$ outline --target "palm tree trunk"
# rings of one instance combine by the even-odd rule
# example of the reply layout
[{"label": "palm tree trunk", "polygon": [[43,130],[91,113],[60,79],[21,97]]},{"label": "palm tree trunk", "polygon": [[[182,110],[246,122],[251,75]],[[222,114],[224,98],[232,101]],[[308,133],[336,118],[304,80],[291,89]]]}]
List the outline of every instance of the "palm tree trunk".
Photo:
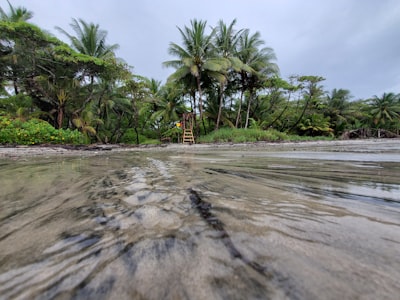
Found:
[{"label": "palm tree trunk", "polygon": [[291,131],[297,126],[303,117],[305,113],[305,112],[307,109],[312,96],[309,96],[307,99],[301,114],[297,120],[290,128],[288,131],[290,132]]},{"label": "palm tree trunk", "polygon": [[[197,87],[199,95],[198,105],[199,107],[199,118],[201,123],[203,124],[204,130],[205,132],[205,126],[203,118],[203,110],[202,93],[201,84],[200,80],[200,76],[198,76],[196,77],[197,83]],[[199,122],[197,126],[198,136],[200,133],[200,123]]]},{"label": "palm tree trunk", "polygon": [[283,114],[287,109],[289,106],[289,100],[284,108],[275,119],[266,126],[266,128],[272,127],[275,123],[276,122],[280,119]]},{"label": "palm tree trunk", "polygon": [[239,104],[236,120],[235,128],[238,128],[241,114],[241,111],[243,99],[244,93],[243,89],[242,88],[239,102]]},{"label": "palm tree trunk", "polygon": [[248,104],[246,115],[245,129],[249,128],[248,127],[249,120],[250,110],[252,102],[253,95],[253,91],[251,88],[250,92]]},{"label": "palm tree trunk", "polygon": [[193,100],[193,104],[191,108],[191,111],[193,115],[192,114],[193,122],[193,124],[192,122],[194,128],[197,128],[197,124],[196,111],[196,105],[197,107],[196,100],[196,95],[195,91],[194,91],[191,96]]},{"label": "palm tree trunk", "polygon": [[57,123],[58,129],[61,129],[62,127],[63,119],[64,115],[64,111],[63,107],[59,107],[58,109],[57,116]]},{"label": "palm tree trunk", "polygon": [[219,128],[219,126],[221,118],[222,113],[223,101],[223,95],[224,85],[225,84],[221,83],[220,88],[219,103],[219,107],[217,119],[215,127],[216,130],[220,129]]},{"label": "palm tree trunk", "polygon": [[19,92],[16,79],[14,79],[13,82],[14,92],[16,96],[17,94],[18,96]]},{"label": "palm tree trunk", "polygon": [[249,118],[250,110],[251,102],[251,98],[252,99],[251,94],[249,98],[248,105],[246,115],[245,127],[243,128],[247,129],[248,128]]}]

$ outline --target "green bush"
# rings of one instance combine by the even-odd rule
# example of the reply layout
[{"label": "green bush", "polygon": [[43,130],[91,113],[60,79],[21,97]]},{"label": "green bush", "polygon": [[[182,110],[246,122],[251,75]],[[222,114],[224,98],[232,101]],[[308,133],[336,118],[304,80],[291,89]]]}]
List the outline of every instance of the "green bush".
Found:
[{"label": "green bush", "polygon": [[38,119],[31,119],[27,121],[23,121],[18,119],[12,119],[5,116],[0,116],[0,144],[16,144],[23,145],[46,144],[81,144],[85,142],[84,136],[78,130],[62,129],[58,130],[45,121]]}]

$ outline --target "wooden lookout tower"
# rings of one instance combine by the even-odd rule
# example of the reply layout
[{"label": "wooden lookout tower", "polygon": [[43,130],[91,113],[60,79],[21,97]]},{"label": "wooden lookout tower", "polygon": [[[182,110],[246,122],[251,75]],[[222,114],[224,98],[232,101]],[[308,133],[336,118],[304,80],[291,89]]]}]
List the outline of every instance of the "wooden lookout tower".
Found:
[{"label": "wooden lookout tower", "polygon": [[183,137],[182,139],[184,145],[186,143],[193,144],[195,143],[193,132],[193,120],[194,116],[193,113],[184,113],[183,116],[182,125],[183,133]]}]

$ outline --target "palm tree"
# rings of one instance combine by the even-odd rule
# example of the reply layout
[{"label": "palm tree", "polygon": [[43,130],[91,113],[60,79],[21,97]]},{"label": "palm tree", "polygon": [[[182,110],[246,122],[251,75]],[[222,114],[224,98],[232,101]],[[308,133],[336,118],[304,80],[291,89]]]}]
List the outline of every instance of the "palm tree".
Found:
[{"label": "palm tree", "polygon": [[180,81],[184,80],[189,83],[188,76],[195,78],[198,97],[199,119],[204,125],[203,118],[202,82],[204,77],[208,76],[216,79],[220,81],[226,80],[222,72],[227,68],[227,62],[215,56],[215,50],[213,44],[213,37],[215,33],[215,29],[212,30],[210,34],[206,34],[206,21],[191,20],[191,27],[186,26],[182,29],[178,27],[183,41],[183,47],[175,43],[171,43],[169,47],[169,54],[170,54],[178,58],[175,60],[167,61],[163,63],[164,66],[169,67],[173,67],[177,70],[169,77],[169,81]]},{"label": "palm tree", "polygon": [[251,36],[249,30],[245,30],[239,40],[237,56],[246,67],[240,72],[241,94],[237,116],[236,123],[236,128],[239,123],[244,93],[248,91],[249,93],[246,116],[245,128],[247,128],[249,122],[251,103],[255,90],[262,86],[263,79],[270,75],[274,74],[275,75],[279,73],[279,67],[271,61],[276,59],[273,49],[268,47],[259,48],[266,43],[260,39],[260,33],[257,32]]},{"label": "palm tree", "polygon": [[90,106],[89,108],[85,110],[79,115],[74,115],[72,121],[75,126],[85,135],[88,140],[90,140],[90,136],[96,136],[96,137],[100,142],[102,140],[97,136],[97,132],[95,128],[95,125],[104,123],[102,122],[104,121],[100,119],[95,117],[95,114],[91,111]]},{"label": "palm tree", "polygon": [[6,1],[9,5],[10,12],[7,14],[0,6],[0,20],[2,21],[17,22],[25,22],[33,17],[33,12],[32,12],[28,10],[24,7],[20,7],[14,8],[8,0]]},{"label": "palm tree", "polygon": [[159,119],[163,121],[168,126],[172,122],[179,121],[181,116],[186,110],[183,99],[181,88],[174,83],[170,82],[160,88],[156,101],[157,108],[152,117],[152,119]]},{"label": "palm tree", "polygon": [[169,110],[168,109],[168,105],[164,103],[164,99],[162,95],[161,81],[156,80],[153,78],[149,79],[145,77],[141,78],[142,79],[147,92],[144,98],[144,103],[145,105],[141,108],[144,110],[142,113],[148,114],[147,123],[154,125],[154,128],[157,128],[158,136],[161,137],[161,129],[163,121],[168,123],[168,119],[169,113],[165,111]]},{"label": "palm tree", "polygon": [[400,96],[393,93],[384,93],[381,97],[375,96],[369,101],[370,109],[370,113],[373,119],[373,123],[378,126],[378,129],[385,126],[387,122],[390,122],[394,120],[399,118],[400,114]]},{"label": "palm tree", "polygon": [[[71,28],[75,31],[76,35],[75,37],[59,27],[55,28],[67,36],[70,40],[72,48],[82,54],[105,60],[114,58],[115,54],[114,52],[119,46],[118,44],[108,45],[106,44],[107,31],[100,29],[98,24],[91,23],[87,23],[81,19],[77,20],[72,18]],[[90,93],[89,97],[84,101],[79,109],[74,112],[77,114],[85,109],[85,105],[92,101],[94,89],[95,75],[92,71],[87,75],[84,71],[83,78],[89,78],[90,87],[89,89]],[[108,91],[105,89],[97,89],[100,96]],[[99,79],[98,83],[98,87],[108,87],[107,83],[104,85]]]},{"label": "palm tree", "polygon": [[73,48],[80,53],[88,55],[93,57],[100,58],[104,59],[114,57],[114,51],[119,48],[119,44],[107,45],[106,43],[107,31],[100,29],[98,24],[91,23],[87,23],[81,19],[77,20],[72,18],[72,22],[70,25],[75,32],[77,36],[73,36],[61,28],[56,26],[57,31],[58,30],[69,38]]},{"label": "palm tree", "polygon": [[35,80],[36,88],[36,92],[42,94],[43,101],[47,104],[52,108],[50,114],[55,116],[54,126],[59,129],[63,128],[64,120],[68,104],[75,99],[79,83],[76,79],[65,76],[63,79],[55,80],[44,75],[36,76],[36,82]]},{"label": "palm tree", "polygon": [[302,94],[304,102],[303,106],[299,115],[296,120],[288,130],[291,131],[296,128],[302,120],[305,115],[307,110],[311,113],[315,113],[318,108],[320,103],[320,99],[324,92],[323,87],[320,82],[325,80],[325,78],[318,76],[299,76],[296,80],[300,83],[300,87],[302,90]]},{"label": "palm tree", "polygon": [[[214,42],[219,56],[224,59],[229,63],[230,72],[235,72],[239,73],[241,71],[251,71],[250,69],[246,69],[244,64],[242,62],[236,55],[238,42],[243,30],[235,31],[233,26],[237,23],[235,18],[228,27],[222,20],[220,20],[216,29],[215,41]],[[227,80],[220,81],[219,96],[219,105],[215,129],[218,129],[221,118],[225,88]],[[227,77],[230,74],[226,74]]]},{"label": "palm tree", "polygon": [[326,107],[325,110],[325,116],[328,116],[334,130],[335,134],[341,133],[344,129],[347,122],[347,117],[349,113],[350,101],[351,97],[352,97],[349,90],[341,89],[333,89],[330,95],[327,95],[325,102]]},{"label": "palm tree", "polygon": [[325,117],[320,113],[314,113],[309,116],[301,121],[298,125],[299,130],[304,133],[311,136],[323,135],[327,136],[328,135],[332,135],[334,130],[330,128],[330,126],[329,117]]}]

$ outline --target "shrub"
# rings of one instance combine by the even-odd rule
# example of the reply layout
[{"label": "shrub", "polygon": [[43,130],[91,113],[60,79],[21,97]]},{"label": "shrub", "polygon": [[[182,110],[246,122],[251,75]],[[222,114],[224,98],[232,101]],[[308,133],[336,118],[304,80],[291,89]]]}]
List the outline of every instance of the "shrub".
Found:
[{"label": "shrub", "polygon": [[31,119],[27,121],[23,121],[18,119],[12,119],[5,116],[0,116],[0,144],[18,144],[23,145],[46,144],[81,144],[85,142],[84,137],[78,130],[62,129],[56,129],[45,121],[38,119]]}]

